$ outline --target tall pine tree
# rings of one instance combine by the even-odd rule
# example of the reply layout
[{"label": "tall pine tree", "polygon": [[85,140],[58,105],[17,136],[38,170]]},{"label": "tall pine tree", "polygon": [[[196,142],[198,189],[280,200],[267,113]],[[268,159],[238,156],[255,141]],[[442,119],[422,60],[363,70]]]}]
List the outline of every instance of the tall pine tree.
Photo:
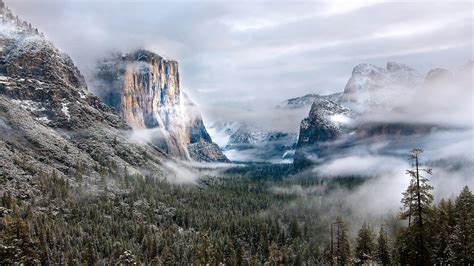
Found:
[{"label": "tall pine tree", "polygon": [[404,219],[408,218],[410,222],[409,227],[403,237],[414,238],[408,241],[402,241],[405,243],[413,243],[414,245],[407,246],[408,250],[407,254],[413,254],[408,259],[412,264],[425,265],[431,263],[426,241],[425,219],[430,213],[430,207],[433,200],[433,196],[431,192],[433,188],[429,183],[429,179],[420,173],[432,174],[432,170],[420,168],[420,155],[424,151],[420,149],[415,149],[411,151],[410,157],[414,162],[414,169],[408,169],[407,174],[411,177],[410,184],[407,189],[403,194],[402,202],[404,210],[401,213],[401,218]]}]

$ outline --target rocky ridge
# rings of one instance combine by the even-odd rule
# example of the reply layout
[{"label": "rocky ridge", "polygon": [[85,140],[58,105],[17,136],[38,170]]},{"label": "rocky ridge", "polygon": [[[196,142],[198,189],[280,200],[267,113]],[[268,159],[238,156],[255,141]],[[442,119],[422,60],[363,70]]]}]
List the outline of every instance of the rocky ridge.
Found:
[{"label": "rocky ridge", "polygon": [[311,107],[311,106],[315,101],[320,99],[323,100],[329,100],[333,101],[338,102],[340,98],[342,95],[342,93],[336,93],[325,95],[321,95],[316,93],[312,93],[299,97],[297,97],[286,100],[282,102],[275,107],[278,109],[295,109],[307,107]]}]

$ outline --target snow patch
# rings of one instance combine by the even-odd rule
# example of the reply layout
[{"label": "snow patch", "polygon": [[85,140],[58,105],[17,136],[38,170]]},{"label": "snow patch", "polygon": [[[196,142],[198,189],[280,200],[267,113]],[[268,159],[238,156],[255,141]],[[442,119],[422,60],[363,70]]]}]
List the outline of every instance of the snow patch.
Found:
[{"label": "snow patch", "polygon": [[62,107],[61,111],[63,112],[67,119],[69,121],[71,117],[69,111],[68,106],[67,108],[67,103],[62,103]]},{"label": "snow patch", "polygon": [[86,97],[86,95],[80,91],[79,90],[79,94],[81,99],[85,99]]},{"label": "snow patch", "polygon": [[43,122],[47,124],[52,121],[50,120],[46,117],[40,117],[38,118],[34,118],[38,121]]},{"label": "snow patch", "polygon": [[41,103],[32,101],[30,100],[12,100],[12,102],[18,105],[23,109],[33,112],[38,111],[44,111],[46,110],[44,107],[43,108]]},{"label": "snow patch", "polygon": [[345,124],[349,123],[350,119],[350,118],[342,114],[335,114],[331,116],[330,115],[330,119],[333,123],[340,124]]}]

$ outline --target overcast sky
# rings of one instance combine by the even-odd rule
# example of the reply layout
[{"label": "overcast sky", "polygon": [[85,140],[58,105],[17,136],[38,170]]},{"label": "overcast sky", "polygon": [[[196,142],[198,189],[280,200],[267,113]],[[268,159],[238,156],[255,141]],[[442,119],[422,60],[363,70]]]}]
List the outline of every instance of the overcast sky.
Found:
[{"label": "overcast sky", "polygon": [[171,1],[53,0],[5,0],[11,9],[23,19],[32,23],[60,48],[71,56],[86,76],[96,60],[113,50],[129,51],[141,47],[149,49],[159,54],[176,59],[180,62],[182,86],[201,107],[208,120],[230,117],[236,113],[251,112],[273,106],[284,99],[314,92],[326,93],[342,91],[354,65],[364,62],[382,66],[388,61],[396,61],[413,67],[424,74],[431,68],[438,67],[453,69],[466,63],[473,56],[473,2],[423,1],[386,2],[376,1],[259,1],[238,2],[210,1]]}]

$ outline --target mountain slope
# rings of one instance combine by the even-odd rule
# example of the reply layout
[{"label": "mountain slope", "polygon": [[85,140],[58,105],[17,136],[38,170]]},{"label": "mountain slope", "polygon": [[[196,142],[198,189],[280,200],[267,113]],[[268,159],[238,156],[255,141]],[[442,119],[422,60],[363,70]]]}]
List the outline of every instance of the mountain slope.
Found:
[{"label": "mountain slope", "polygon": [[[1,8],[2,20],[0,35],[0,172],[3,193],[8,190],[14,196],[22,194],[29,198],[36,194],[37,179],[46,176],[54,176],[67,179],[72,187],[84,184],[91,187],[91,192],[99,188],[95,185],[98,180],[118,172],[140,175],[147,175],[152,172],[155,177],[162,177],[173,171],[165,165],[172,159],[156,148],[148,145],[140,145],[130,142],[131,129],[122,118],[113,113],[111,109],[96,97],[89,93],[83,77],[68,56],[62,53],[28,24],[17,20],[4,19],[11,17],[9,9]],[[113,189],[112,181],[109,188]]]}]

